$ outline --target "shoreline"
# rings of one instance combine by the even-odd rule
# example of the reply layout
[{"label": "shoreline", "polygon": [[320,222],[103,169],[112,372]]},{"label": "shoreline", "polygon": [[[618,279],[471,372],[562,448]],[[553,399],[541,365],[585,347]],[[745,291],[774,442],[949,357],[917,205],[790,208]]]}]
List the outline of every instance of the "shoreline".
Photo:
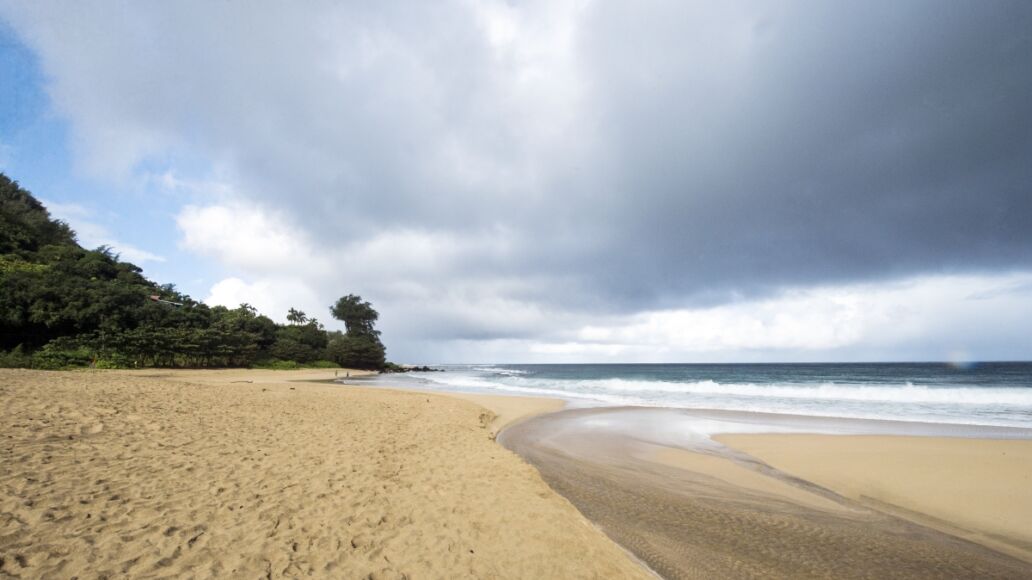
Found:
[{"label": "shoreline", "polygon": [[[872,574],[897,577],[962,576],[1021,578],[1032,572],[1032,544],[1019,532],[1032,515],[1023,473],[1032,473],[1032,431],[947,425],[900,423],[730,412],[635,407],[576,409],[536,417],[501,432],[498,441],[537,467],[548,483],[615,539],[663,575],[671,577],[747,577],[755,573],[779,577],[864,577]],[[918,455],[932,445],[940,448],[936,459],[967,475],[972,485],[993,482],[1027,501],[968,504],[982,524],[1004,515],[1010,524],[1002,530],[972,531],[956,520],[957,513],[924,513],[930,506],[906,500],[894,508],[828,482],[828,476],[868,473],[870,485],[887,482],[899,490],[921,490],[922,481],[906,470],[872,470],[873,461],[889,452],[901,458],[916,442]],[[980,447],[974,457],[987,456],[1006,445],[1023,451],[1017,457],[1011,449],[1007,472],[970,469],[969,456],[944,452],[972,445]],[[904,447],[888,450],[863,438],[876,437]],[[820,472],[822,459],[834,455],[843,460]],[[786,438],[810,443],[803,451],[784,444]],[[807,433],[821,429],[838,435]],[[1006,439],[983,439],[992,434]]]},{"label": "shoreline", "polygon": [[[1032,474],[1032,430],[649,407],[566,408],[564,399],[440,391],[335,382],[326,370],[150,370],[44,372],[0,370],[8,436],[1,460],[15,467],[0,477],[0,552],[2,573],[67,575],[73,571],[182,574],[363,575],[387,578],[416,573],[432,575],[666,577],[859,577],[890,574],[895,577],[962,576],[1020,578],[1032,571],[1032,540],[1021,533],[1032,512],[1021,474]],[[1017,493],[1013,501],[968,503],[957,513],[935,511],[954,504],[948,494],[932,498],[920,485],[943,489],[939,478],[871,462],[888,454],[909,466],[932,450],[976,491],[994,479],[994,498]]]},{"label": "shoreline", "polygon": [[[493,423],[493,431],[506,447],[504,431],[516,423],[564,410],[589,417],[589,423],[609,413],[645,413],[653,416],[645,421],[627,421],[622,425],[608,425],[611,432],[639,440],[636,458],[724,480],[729,485],[746,489],[775,488],[775,494],[812,507],[835,510],[828,502],[850,501],[876,511],[961,538],[1032,564],[1032,531],[1025,522],[1032,521],[1032,494],[1021,493],[1032,488],[1032,429],[983,425],[868,419],[725,410],[652,407],[569,407],[570,401],[556,397],[480,394],[379,385],[375,388],[444,394],[476,403],[500,414],[508,404],[524,399],[526,411],[508,420]],[[692,423],[710,424],[697,431],[670,433],[670,415],[689,416]],[[981,469],[972,471],[971,461],[981,460]],[[996,454],[1011,455],[1010,461],[1000,461]],[[885,455],[892,468],[884,468]]]},{"label": "shoreline", "polygon": [[[503,438],[500,442],[534,464],[530,457],[505,443],[505,431],[514,425],[560,411],[591,417],[590,422],[610,413],[645,413],[653,416],[647,421],[628,421],[609,429],[625,438],[643,439],[634,453],[636,459],[723,480],[728,486],[754,490],[777,490],[771,495],[821,510],[835,511],[844,503],[854,502],[860,506],[962,539],[1032,564],[1032,532],[1022,525],[1032,519],[1032,497],[1020,491],[1032,484],[1032,429],[981,425],[853,418],[742,411],[653,407],[569,407],[570,400],[554,397],[485,394],[379,385],[372,388],[439,394],[473,402],[499,415],[492,424],[493,435]],[[974,445],[979,446],[983,458],[1010,444],[1012,458],[1020,457],[1003,468],[1006,473],[1004,489],[998,484],[994,491],[1018,500],[1017,505],[988,498],[966,512],[951,505],[965,493],[949,487],[948,482],[923,480],[912,471],[875,470],[872,461],[886,452],[877,443],[898,446],[891,455],[899,466],[901,455],[912,461],[934,448],[942,459],[945,450]],[[947,458],[954,475],[967,474],[966,491],[973,493],[989,481],[999,481],[1000,468],[973,478],[969,466],[955,458]],[[689,416],[690,422],[708,424],[700,430],[670,433],[670,415]],[[805,453],[796,452],[785,442],[792,439],[808,443]],[[939,485],[936,502],[925,501],[930,483]],[[820,469],[834,458],[840,459],[834,469]],[[861,483],[847,482],[847,478],[867,475]],[[992,525],[1002,517],[1007,525]],[[853,460],[840,460],[847,452]],[[861,453],[866,461],[854,460]]]},{"label": "shoreline", "polygon": [[332,382],[341,386],[365,389],[376,389],[450,397],[470,402],[489,411],[494,415],[489,426],[493,436],[497,436],[502,430],[512,425],[537,416],[562,410],[567,406],[568,401],[555,397],[529,396],[463,392],[416,388],[405,386],[394,386],[387,384],[377,384],[347,383],[334,380]]}]

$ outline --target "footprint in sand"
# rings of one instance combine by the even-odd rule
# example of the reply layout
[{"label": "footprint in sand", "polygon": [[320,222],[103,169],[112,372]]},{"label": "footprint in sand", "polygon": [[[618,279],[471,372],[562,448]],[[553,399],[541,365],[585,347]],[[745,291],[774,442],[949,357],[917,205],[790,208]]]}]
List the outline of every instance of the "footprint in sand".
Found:
[{"label": "footprint in sand", "polygon": [[80,435],[94,435],[98,434],[104,430],[104,424],[99,422],[91,425],[84,425],[80,427]]}]

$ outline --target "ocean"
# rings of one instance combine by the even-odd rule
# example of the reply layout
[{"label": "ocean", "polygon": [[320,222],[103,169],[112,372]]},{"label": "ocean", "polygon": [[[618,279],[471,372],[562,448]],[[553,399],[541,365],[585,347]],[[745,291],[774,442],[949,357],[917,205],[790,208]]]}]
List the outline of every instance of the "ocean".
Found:
[{"label": "ocean", "polygon": [[635,406],[748,411],[817,416],[1032,428],[1032,362],[993,362],[959,366],[942,363],[775,364],[641,364],[439,365],[445,372],[417,372],[378,376],[372,382],[432,390],[556,397],[568,400],[574,406]]}]

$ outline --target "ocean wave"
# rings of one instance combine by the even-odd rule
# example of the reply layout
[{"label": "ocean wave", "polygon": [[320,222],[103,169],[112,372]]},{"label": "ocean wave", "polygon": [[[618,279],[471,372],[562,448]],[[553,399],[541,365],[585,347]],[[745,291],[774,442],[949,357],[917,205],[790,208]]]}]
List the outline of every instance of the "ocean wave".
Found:
[{"label": "ocean wave", "polygon": [[527,371],[515,369],[511,369],[496,367],[484,366],[486,367],[472,367],[473,371],[505,376],[519,376],[526,375]]},{"label": "ocean wave", "polygon": [[632,393],[636,394],[659,393],[671,395],[690,395],[761,399],[785,399],[895,403],[1027,407],[1032,408],[1032,389],[1016,387],[969,387],[913,385],[909,383],[880,385],[829,383],[809,384],[784,384],[720,383],[714,381],[678,382],[613,379],[594,380],[562,380],[526,379],[509,383],[514,386],[541,387],[547,386],[558,391]]},{"label": "ocean wave", "polygon": [[485,377],[464,373],[443,373],[430,379],[435,382],[461,387],[555,394],[582,395],[634,395],[633,400],[652,399],[651,394],[712,397],[727,397],[737,399],[791,399],[807,401],[838,401],[857,402],[1021,407],[1032,409],[1032,389],[1017,387],[970,387],[914,385],[910,383],[877,385],[836,383],[790,384],[719,383],[711,380],[684,382],[635,380],[613,378],[605,379],[544,379],[526,378],[517,374]]},{"label": "ocean wave", "polygon": [[723,383],[711,380],[677,382],[673,381],[613,378],[593,379],[543,378],[527,373],[506,374],[494,372],[497,367],[485,366],[442,373],[420,374],[419,381],[431,388],[458,391],[554,397],[589,405],[659,407],[781,413],[817,416],[1024,427],[1029,427],[1032,422],[1032,388],[1003,386],[978,387],[969,385],[915,385],[909,382],[873,384],[824,383]]},{"label": "ocean wave", "polygon": [[649,402],[645,399],[618,395],[614,394],[577,392],[555,387],[556,381],[546,382],[539,386],[533,385],[505,383],[465,374],[451,373],[443,374],[435,376],[423,378],[424,382],[436,384],[441,387],[494,392],[500,391],[522,395],[536,395],[567,399],[571,398],[580,399],[589,399],[613,405],[640,405],[649,406]]}]

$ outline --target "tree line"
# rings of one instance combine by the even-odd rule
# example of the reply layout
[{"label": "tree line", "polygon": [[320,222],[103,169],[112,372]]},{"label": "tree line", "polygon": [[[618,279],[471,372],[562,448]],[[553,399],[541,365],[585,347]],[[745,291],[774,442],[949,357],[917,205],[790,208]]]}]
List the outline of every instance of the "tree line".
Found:
[{"label": "tree line", "polygon": [[107,246],[89,250],[80,246],[68,225],[52,218],[42,203],[4,174],[0,172],[0,366],[51,368],[90,366],[117,368],[148,367],[265,367],[331,366],[383,370],[387,365],[379,331],[374,328],[379,315],[369,302],[349,293],[329,308],[332,316],[345,324],[346,331],[327,331],[319,321],[292,307],[287,314],[288,324],[279,324],[246,303],[234,309],[203,304],[178,291],[173,284],[160,285],[144,277],[140,268],[122,260]]}]

